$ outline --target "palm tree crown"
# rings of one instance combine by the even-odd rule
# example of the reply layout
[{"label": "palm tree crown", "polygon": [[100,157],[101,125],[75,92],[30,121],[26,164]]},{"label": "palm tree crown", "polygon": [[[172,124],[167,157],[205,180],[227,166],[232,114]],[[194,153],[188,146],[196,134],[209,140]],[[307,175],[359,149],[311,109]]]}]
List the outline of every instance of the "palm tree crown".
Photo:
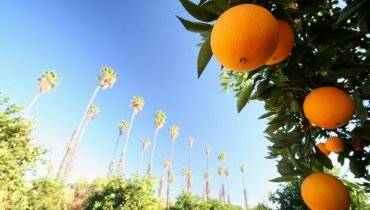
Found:
[{"label": "palm tree crown", "polygon": [[218,159],[221,163],[225,162],[227,157],[226,158],[226,154],[222,152],[222,153],[219,154]]},{"label": "palm tree crown", "polygon": [[225,169],[224,173],[226,177],[228,177],[232,174],[231,173],[230,169]]},{"label": "palm tree crown", "polygon": [[191,149],[195,141],[196,140],[192,137],[190,137],[189,140],[189,142],[188,146],[189,144],[189,149]]},{"label": "palm tree crown", "polygon": [[220,177],[223,173],[223,168],[222,167],[218,167],[218,175],[220,175]]},{"label": "palm tree crown", "polygon": [[163,127],[163,124],[164,126],[166,120],[166,116],[165,112],[164,112],[160,110],[161,111],[157,111],[155,115],[154,124],[155,124],[157,128],[159,128]]},{"label": "palm tree crown", "polygon": [[119,135],[123,135],[122,134],[127,132],[129,125],[129,123],[125,121],[121,121],[118,126],[119,134]]},{"label": "palm tree crown", "polygon": [[54,71],[47,71],[47,69],[37,81],[37,85],[41,93],[48,92],[56,88],[59,83],[57,73]]},{"label": "palm tree crown", "polygon": [[240,170],[243,174],[246,170],[246,166],[245,165],[241,165],[240,168]]},{"label": "palm tree crown", "polygon": [[179,133],[179,127],[174,125],[172,125],[169,130],[170,130],[171,141],[172,140],[174,140],[178,137]]},{"label": "palm tree crown", "polygon": [[143,151],[146,151],[151,142],[150,141],[150,140],[147,136],[143,141],[142,147]]},{"label": "palm tree crown", "polygon": [[205,151],[206,155],[208,156],[209,155],[211,150],[209,146],[207,144]]},{"label": "palm tree crown", "polygon": [[95,105],[91,105],[88,111],[87,116],[87,121],[90,122],[93,120],[96,115],[100,112],[99,108]]},{"label": "palm tree crown", "polygon": [[141,111],[145,103],[143,98],[136,96],[131,100],[131,106],[133,109],[133,111],[136,115],[138,111]]},{"label": "palm tree crown", "polygon": [[98,76],[99,84],[102,89],[105,89],[109,87],[112,87],[116,81],[117,77],[116,78],[116,74],[114,70],[108,67],[103,67],[101,70],[102,75],[100,75]]},{"label": "palm tree crown", "polygon": [[205,171],[203,175],[204,175],[204,179],[208,181],[212,178],[211,177],[210,173],[211,172]]}]

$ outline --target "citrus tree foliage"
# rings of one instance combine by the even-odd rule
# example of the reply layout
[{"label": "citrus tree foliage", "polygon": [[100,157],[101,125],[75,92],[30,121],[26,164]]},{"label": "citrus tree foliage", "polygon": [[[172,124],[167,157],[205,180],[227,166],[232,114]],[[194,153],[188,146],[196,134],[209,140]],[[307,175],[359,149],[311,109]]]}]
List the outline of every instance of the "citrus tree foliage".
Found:
[{"label": "citrus tree foliage", "polygon": [[288,182],[290,183],[281,184],[277,190],[269,196],[269,200],[273,203],[279,208],[277,209],[286,210],[294,209],[301,210],[309,210],[309,209],[304,202],[301,196],[300,188],[301,184],[300,181],[294,180],[296,181]]},{"label": "citrus tree foliage", "polygon": [[161,209],[159,200],[154,197],[154,191],[153,187],[156,182],[155,179],[146,177],[141,179],[137,177],[132,179],[126,180],[121,177],[113,177],[109,179],[103,184],[102,189],[91,193],[88,199],[86,209],[128,210],[154,210]]},{"label": "citrus tree foliage", "polygon": [[25,202],[24,194],[26,193],[25,182],[23,178],[26,172],[34,169],[38,159],[45,151],[40,147],[36,147],[30,143],[32,139],[31,134],[33,126],[31,122],[20,117],[21,108],[13,104],[9,103],[9,99],[0,99],[0,208],[9,208],[14,204],[20,204]]},{"label": "citrus tree foliage", "polygon": [[211,199],[206,201],[201,199],[199,196],[191,194],[192,193],[181,193],[177,198],[175,204],[174,204],[168,209],[173,210],[211,210],[215,209],[220,210],[239,210],[243,209],[239,206],[237,206],[229,204],[225,204],[220,201],[221,200],[215,199]]},{"label": "citrus tree foliage", "polygon": [[268,207],[263,203],[258,203],[260,204],[256,204],[258,205],[253,208],[248,209],[250,208],[247,209],[249,210],[270,210],[272,209]]},{"label": "citrus tree foliage", "polygon": [[67,201],[65,193],[65,187],[56,180],[52,178],[48,177],[43,177],[45,178],[36,179],[32,181],[32,187],[28,189],[26,194],[27,200],[27,208],[20,208],[23,209],[41,209],[56,210],[60,210],[67,209]]},{"label": "citrus tree foliage", "polygon": [[[277,160],[277,168],[281,176],[272,181],[287,181],[306,176],[313,172],[323,171],[324,167],[331,169],[333,165],[330,159],[321,153],[315,145],[319,139],[324,139],[332,135],[337,135],[345,141],[345,150],[338,155],[338,161],[342,164],[348,159],[351,171],[355,176],[370,181],[369,168],[370,157],[369,153],[370,129],[369,113],[370,107],[370,61],[369,54],[370,38],[369,34],[370,10],[370,0],[317,0],[313,1],[299,0],[202,0],[198,3],[194,3],[188,0],[179,0],[190,15],[198,21],[192,21],[177,17],[188,31],[199,33],[203,39],[197,60],[199,77],[202,73],[212,56],[209,39],[214,22],[220,14],[229,8],[239,4],[252,3],[260,5],[271,11],[273,15],[288,22],[293,28],[295,35],[295,43],[290,56],[284,61],[278,64],[270,66],[264,66],[247,73],[236,72],[225,69],[221,70],[220,77],[221,85],[226,92],[229,88],[235,92],[237,99],[237,111],[241,111],[250,99],[263,101],[266,112],[259,119],[267,118],[269,122],[265,131],[266,137],[272,144],[268,147],[269,153],[266,158]],[[344,90],[351,95],[355,103],[356,113],[348,125],[332,130],[327,130],[311,125],[305,116],[302,109],[303,101],[310,91],[321,86],[333,86]],[[356,139],[362,139],[365,143],[365,148],[357,151],[353,149]]]}]

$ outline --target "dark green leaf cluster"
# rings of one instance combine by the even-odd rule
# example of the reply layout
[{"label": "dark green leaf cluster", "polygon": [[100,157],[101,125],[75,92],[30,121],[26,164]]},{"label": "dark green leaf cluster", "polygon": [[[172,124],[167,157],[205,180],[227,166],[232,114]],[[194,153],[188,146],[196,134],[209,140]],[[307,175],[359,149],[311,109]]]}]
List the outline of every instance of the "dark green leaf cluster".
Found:
[{"label": "dark green leaf cluster", "polygon": [[[235,5],[247,3],[252,3],[260,5],[271,11],[275,16],[288,22],[294,30],[295,36],[295,42],[290,56],[282,62],[271,66],[264,66],[250,72],[242,73],[223,69],[220,74],[221,85],[224,91],[233,90],[237,98],[237,109],[240,113],[250,99],[264,101],[266,113],[259,118],[267,118],[269,122],[265,131],[267,139],[273,144],[268,147],[269,153],[267,158],[277,160],[277,168],[281,176],[272,181],[287,181],[306,176],[311,173],[333,167],[330,159],[322,153],[315,145],[319,139],[323,140],[332,135],[338,136],[344,140],[346,149],[338,155],[338,161],[342,164],[348,159],[351,171],[356,177],[370,181],[369,168],[370,157],[369,153],[370,135],[370,52],[370,36],[369,32],[370,20],[370,0],[316,0],[312,1],[298,0],[275,0],[271,1],[261,0],[250,1],[246,0],[203,0],[196,4],[186,0],[179,0],[191,16],[202,22],[196,22],[180,19],[187,30],[201,34],[204,40],[198,58],[198,77],[203,72],[211,57],[212,53],[208,43],[212,24],[222,12]],[[355,103],[356,113],[348,125],[332,130],[327,130],[311,125],[304,115],[302,107],[305,98],[310,91],[321,86],[333,86],[344,90],[351,95]],[[354,151],[353,147],[357,139],[363,139],[365,147]]]},{"label": "dark green leaf cluster", "polygon": [[309,210],[309,209],[304,202],[301,196],[300,188],[301,184],[299,181],[296,180],[285,184],[281,184],[277,190],[269,196],[269,201],[270,201],[276,205],[280,210],[288,210],[292,209],[301,210]]},{"label": "dark green leaf cluster", "polygon": [[156,181],[152,178],[145,177],[141,179],[137,177],[129,180],[125,180],[121,177],[112,177],[103,184],[102,189],[94,192],[89,196],[87,203],[86,209],[100,209],[123,210],[156,210],[161,209],[161,204],[159,200],[153,196],[154,192],[153,187]]}]

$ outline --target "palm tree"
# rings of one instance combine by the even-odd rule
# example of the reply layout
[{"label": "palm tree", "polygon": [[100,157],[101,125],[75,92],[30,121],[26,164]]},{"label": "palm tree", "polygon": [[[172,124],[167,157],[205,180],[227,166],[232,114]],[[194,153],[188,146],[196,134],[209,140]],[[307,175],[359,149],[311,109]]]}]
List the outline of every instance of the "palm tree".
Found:
[{"label": "palm tree", "polygon": [[[67,151],[64,156],[60,166],[57,175],[57,179],[62,181],[62,177],[66,168],[66,164],[68,160],[71,156],[71,151],[80,137],[80,133],[82,125],[85,119],[92,104],[92,103],[100,89],[107,89],[108,87],[112,87],[116,81],[116,74],[113,69],[112,69],[108,67],[103,67],[101,70],[102,75],[98,76],[99,83],[92,95],[88,103],[77,127],[74,131],[68,145]],[[66,180],[65,177],[64,180]]]},{"label": "palm tree", "polygon": [[77,150],[79,144],[85,132],[87,127],[92,121],[99,112],[100,111],[98,107],[94,105],[91,105],[89,110],[88,111],[87,116],[87,120],[85,123],[80,136],[74,146],[70,151],[70,157],[67,162],[66,164],[66,168],[63,174],[63,176],[61,180],[62,183],[66,183],[73,169],[73,164],[76,158]]},{"label": "palm tree", "polygon": [[144,138],[142,146],[142,150],[139,164],[138,174],[140,175],[142,166],[143,157],[145,152],[150,144],[151,143],[149,138],[147,137],[145,138]]},{"label": "palm tree", "polygon": [[161,127],[162,128],[165,123],[166,118],[166,114],[163,111],[159,110],[161,111],[157,111],[154,119],[154,123],[156,128],[155,131],[154,141],[152,149],[150,161],[148,165],[148,168],[147,175],[151,177],[152,175],[152,164],[154,156],[155,146],[156,146],[156,142],[158,131]]},{"label": "palm tree", "polygon": [[224,173],[226,177],[226,187],[227,191],[226,192],[228,203],[229,205],[230,203],[230,194],[229,187],[228,178],[231,174],[230,169],[225,169]]},{"label": "palm tree", "polygon": [[29,112],[35,103],[38,99],[41,94],[44,93],[49,92],[57,87],[59,82],[58,81],[58,77],[56,72],[54,71],[48,71],[46,70],[37,81],[37,86],[39,90],[37,94],[35,95],[33,99],[29,105],[26,109],[23,116],[27,116]]},{"label": "palm tree", "polygon": [[188,180],[187,179],[189,172],[190,171],[186,168],[183,168],[182,171],[182,179],[183,177],[182,184],[182,193],[186,192],[185,191],[184,180]]},{"label": "palm tree", "polygon": [[131,130],[133,123],[135,117],[138,112],[141,111],[144,105],[144,99],[140,97],[133,97],[130,104],[133,109],[133,110],[129,127],[127,132],[125,144],[122,152],[120,158],[118,169],[118,176],[122,176],[124,172],[125,162],[126,156],[126,152],[130,135]]},{"label": "palm tree", "polygon": [[[191,173],[191,150],[195,141],[195,139],[191,137],[189,139],[189,145],[188,143],[189,149],[189,173]],[[188,179],[187,188],[188,193],[190,193],[191,187],[191,179]]]},{"label": "palm tree", "polygon": [[220,188],[219,195],[219,199],[222,200],[223,196],[222,197],[223,190],[222,192],[223,183],[223,179],[222,177],[223,173],[223,169],[222,167],[218,167],[218,174],[220,177]]},{"label": "palm tree", "polygon": [[[220,167],[222,167],[224,162],[226,161],[226,154],[222,152],[222,153],[219,154],[218,159],[220,162]],[[225,203],[225,189],[223,179],[223,174],[221,174],[222,182],[222,187],[221,194],[223,202]]]},{"label": "palm tree", "polygon": [[164,168],[162,173],[161,176],[160,184],[159,185],[158,198],[162,200],[162,196],[164,184],[164,180],[165,182],[164,178],[166,170],[169,168],[171,162],[169,158],[168,160],[167,157],[164,162]]},{"label": "palm tree", "polygon": [[211,178],[211,176],[209,172],[210,171],[205,171],[204,174],[204,178],[206,182],[205,193],[205,199],[208,200],[209,198],[209,193],[210,195],[209,188],[209,182]]},{"label": "palm tree", "polygon": [[244,194],[245,208],[248,209],[247,194],[246,188],[245,185],[245,175],[246,167],[245,165],[241,165],[240,168],[241,174],[242,172],[243,187],[244,191],[243,189]]},{"label": "palm tree", "polygon": [[113,154],[112,159],[109,166],[108,171],[107,177],[111,177],[113,175],[114,163],[115,156],[120,139],[120,137],[125,133],[126,135],[128,130],[129,124],[127,122],[123,121],[121,121],[118,126],[118,135],[114,149],[114,150]]},{"label": "palm tree", "polygon": [[168,179],[168,181],[170,184],[168,185],[169,187],[167,191],[167,197],[166,208],[169,208],[171,203],[170,197],[171,190],[170,188],[172,184],[175,180],[176,178],[174,174],[170,168]]},{"label": "palm tree", "polygon": [[[205,150],[206,156],[206,169],[208,174],[210,174],[209,171],[209,155],[211,150],[209,146],[207,145]],[[210,191],[209,180],[206,179],[206,199],[208,200],[210,197]]]},{"label": "palm tree", "polygon": [[170,162],[168,176],[167,193],[167,204],[171,203],[170,202],[170,194],[171,186],[170,186],[172,182],[170,182],[170,172],[172,172],[173,153],[174,149],[174,142],[178,136],[179,134],[179,127],[174,125],[172,125],[169,130],[170,130],[171,144],[171,149]]}]

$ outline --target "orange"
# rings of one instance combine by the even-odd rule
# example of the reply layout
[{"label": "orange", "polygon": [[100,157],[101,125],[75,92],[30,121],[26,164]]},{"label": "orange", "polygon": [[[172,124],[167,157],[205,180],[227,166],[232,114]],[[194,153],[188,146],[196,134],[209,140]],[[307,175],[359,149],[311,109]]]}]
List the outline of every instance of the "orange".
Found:
[{"label": "orange", "polygon": [[279,40],[278,45],[275,51],[272,56],[266,63],[266,65],[273,65],[279,63],[287,58],[291,51],[293,47],[294,41],[294,33],[292,29],[289,24],[285,21],[277,19],[278,25],[280,30],[279,31]]},{"label": "orange", "polygon": [[344,143],[342,139],[338,137],[330,137],[326,140],[325,145],[326,147],[329,151],[337,153],[342,152],[345,146]]},{"label": "orange", "polygon": [[331,152],[332,151],[330,151],[326,148],[325,143],[319,143],[315,145],[320,149],[321,152],[327,156],[329,156]]},{"label": "orange", "polygon": [[348,123],[352,117],[355,111],[354,103],[350,95],[344,91],[340,89],[333,87],[321,87],[314,90],[306,96],[303,105],[303,110],[305,115],[309,121],[319,127],[327,129],[334,129],[342,126]]},{"label": "orange", "polygon": [[303,180],[301,187],[301,194],[306,205],[313,210],[348,210],[350,205],[350,197],[349,192],[346,186],[339,180],[335,177],[325,173],[319,172],[310,175]]},{"label": "orange", "polygon": [[276,20],[269,10],[257,5],[251,4],[242,4],[233,7],[225,11],[217,20],[212,29],[210,42],[212,51],[216,59],[225,67],[231,70],[238,71],[250,71],[258,68],[264,65],[268,61],[275,51],[279,41],[279,28]]}]

